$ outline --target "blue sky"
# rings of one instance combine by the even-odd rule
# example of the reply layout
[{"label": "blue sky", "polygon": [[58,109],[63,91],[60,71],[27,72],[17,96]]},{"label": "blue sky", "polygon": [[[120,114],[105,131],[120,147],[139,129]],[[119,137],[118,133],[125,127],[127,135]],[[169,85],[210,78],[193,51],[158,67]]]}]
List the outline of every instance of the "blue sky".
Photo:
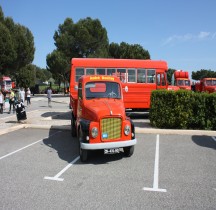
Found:
[{"label": "blue sky", "polygon": [[138,44],[142,45],[144,49],[148,50],[153,60],[166,60],[169,68],[180,69],[186,70],[190,72],[202,69],[210,69],[216,71],[216,11],[215,13],[216,4],[216,0],[198,0],[194,1],[190,0],[135,0],[131,1],[127,0],[65,0],[39,0],[35,1],[25,0],[0,0],[0,4],[3,10],[5,17],[12,17],[15,23],[19,23],[29,28],[33,34],[36,48],[35,57],[33,63],[42,68],[46,68],[46,56],[55,49],[53,37],[54,33],[67,17],[72,18],[75,23],[81,19],[88,17],[100,20],[102,25],[107,30],[109,41],[117,43],[126,42],[130,44]]}]

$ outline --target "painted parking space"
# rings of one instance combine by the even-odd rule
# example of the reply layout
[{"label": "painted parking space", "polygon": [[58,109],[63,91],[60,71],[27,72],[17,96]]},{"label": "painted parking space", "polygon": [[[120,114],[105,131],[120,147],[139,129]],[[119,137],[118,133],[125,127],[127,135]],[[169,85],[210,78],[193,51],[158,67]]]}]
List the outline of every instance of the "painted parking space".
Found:
[{"label": "painted parking space", "polygon": [[[96,208],[101,209],[119,209],[119,205],[123,209],[159,209],[163,208],[200,209],[211,209],[215,206],[216,186],[215,174],[216,170],[215,159],[215,141],[211,137],[203,136],[162,135],[154,134],[137,134],[138,142],[133,156],[129,158],[125,158],[123,153],[112,155],[104,155],[100,152],[91,154],[89,161],[84,164],[79,160],[77,143],[76,139],[72,138],[69,131],[56,132],[56,130],[26,129],[23,129],[6,135],[2,135],[0,141],[0,156],[5,155],[4,148],[10,153],[26,146],[26,148],[4,158],[0,160],[0,185],[1,189],[0,196],[2,197],[0,204],[10,209],[16,207],[19,209],[32,208],[30,209],[59,208],[88,209]],[[8,147],[14,145],[12,149]],[[25,199],[24,203],[20,202]],[[145,190],[148,188],[153,190]]]}]

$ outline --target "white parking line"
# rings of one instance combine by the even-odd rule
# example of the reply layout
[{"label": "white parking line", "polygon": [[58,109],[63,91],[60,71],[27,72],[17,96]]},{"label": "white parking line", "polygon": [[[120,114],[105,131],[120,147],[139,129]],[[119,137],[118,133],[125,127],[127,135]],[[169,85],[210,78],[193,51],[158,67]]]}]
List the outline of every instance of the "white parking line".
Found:
[{"label": "white parking line", "polygon": [[[43,139],[45,138],[41,139],[24,147],[21,148],[8,154],[1,157],[0,156],[0,160],[12,155],[29,147],[35,144],[38,144],[36,143],[43,141],[41,140],[45,140]],[[58,131],[48,137],[49,138],[62,131]]]},{"label": "white parking line", "polygon": [[45,176],[44,179],[52,180],[57,181],[61,181],[65,180],[62,178],[58,178],[67,170],[76,162],[81,158],[79,156],[77,157],[72,161],[63,169],[57,174],[53,177],[51,177]]},{"label": "white parking line", "polygon": [[153,188],[150,188],[144,187],[143,190],[148,191],[166,192],[168,191],[166,189],[162,189],[158,188],[159,178],[159,134],[157,134],[156,140],[156,144],[155,159],[154,171],[154,175]]},{"label": "white parking line", "polygon": [[216,141],[216,137],[212,137],[213,140]]}]

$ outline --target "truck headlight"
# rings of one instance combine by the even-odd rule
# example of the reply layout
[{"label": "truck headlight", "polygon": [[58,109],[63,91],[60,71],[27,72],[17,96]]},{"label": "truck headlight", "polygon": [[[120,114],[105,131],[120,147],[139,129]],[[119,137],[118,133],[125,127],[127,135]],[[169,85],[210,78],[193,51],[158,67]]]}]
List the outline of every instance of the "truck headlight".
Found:
[{"label": "truck headlight", "polygon": [[91,134],[93,138],[96,138],[98,135],[98,128],[97,127],[93,127],[91,131]]},{"label": "truck headlight", "polygon": [[125,135],[129,135],[131,130],[130,126],[128,125],[127,124],[124,128],[124,131]]}]

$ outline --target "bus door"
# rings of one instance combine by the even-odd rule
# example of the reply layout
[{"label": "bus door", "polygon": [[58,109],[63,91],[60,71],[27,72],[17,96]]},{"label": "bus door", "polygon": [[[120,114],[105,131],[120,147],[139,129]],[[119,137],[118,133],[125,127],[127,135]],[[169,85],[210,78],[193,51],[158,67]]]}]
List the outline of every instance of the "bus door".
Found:
[{"label": "bus door", "polygon": [[156,74],[156,89],[167,89],[167,85],[166,74],[165,72],[161,72],[157,71]]}]

